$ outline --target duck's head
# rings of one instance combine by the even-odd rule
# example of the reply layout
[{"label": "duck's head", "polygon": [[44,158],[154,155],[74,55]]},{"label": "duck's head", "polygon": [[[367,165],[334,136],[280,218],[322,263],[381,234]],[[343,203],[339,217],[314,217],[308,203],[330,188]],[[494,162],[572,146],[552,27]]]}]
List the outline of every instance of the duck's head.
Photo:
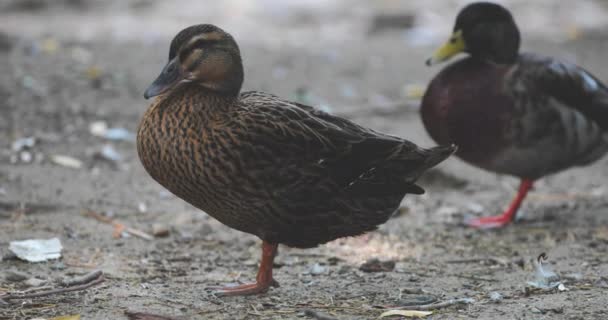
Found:
[{"label": "duck's head", "polygon": [[179,32],[171,42],[168,61],[158,77],[146,90],[144,94],[145,99],[166,93],[179,84],[185,82],[198,84],[206,88],[223,94],[236,96],[239,92],[243,81],[243,68],[239,48],[232,36],[216,26],[208,24],[202,24],[189,27]]},{"label": "duck's head", "polygon": [[453,29],[453,33],[447,42],[435,52],[433,56],[426,61],[426,65],[431,65],[444,61],[461,52],[466,52],[474,58],[501,64],[511,64],[517,59],[520,43],[520,34],[516,24],[510,12],[505,8],[498,4],[486,2],[477,2],[468,5],[459,12]]}]

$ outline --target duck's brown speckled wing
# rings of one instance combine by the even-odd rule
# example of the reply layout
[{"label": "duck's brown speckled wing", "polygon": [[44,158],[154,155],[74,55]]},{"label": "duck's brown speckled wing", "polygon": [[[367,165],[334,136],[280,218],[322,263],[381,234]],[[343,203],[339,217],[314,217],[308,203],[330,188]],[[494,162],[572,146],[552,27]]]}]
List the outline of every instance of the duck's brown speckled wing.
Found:
[{"label": "duck's brown speckled wing", "polygon": [[448,148],[437,150],[424,150],[407,141],[366,129],[347,120],[336,117],[310,107],[289,102],[272,95],[258,92],[245,92],[240,97],[240,105],[223,125],[227,128],[238,142],[243,176],[241,188],[245,189],[248,210],[255,211],[259,231],[253,233],[268,241],[284,243],[295,247],[309,247],[341,237],[354,235],[371,230],[388,219],[406,193],[423,193],[422,189],[414,184],[415,179],[425,170],[447,157],[452,150]]},{"label": "duck's brown speckled wing", "polygon": [[587,164],[599,158],[608,151],[608,91],[602,83],[586,71],[576,66],[548,58],[524,53],[506,79],[506,85],[513,99],[514,108],[511,126],[511,150],[507,149],[503,158],[508,166],[516,170],[519,176],[535,178],[547,174],[559,171],[571,166]]}]

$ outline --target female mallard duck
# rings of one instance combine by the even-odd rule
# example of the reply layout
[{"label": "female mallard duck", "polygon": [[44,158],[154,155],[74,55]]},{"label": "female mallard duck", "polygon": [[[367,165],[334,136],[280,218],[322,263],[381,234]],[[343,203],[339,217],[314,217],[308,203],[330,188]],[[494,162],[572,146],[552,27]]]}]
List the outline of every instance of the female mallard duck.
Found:
[{"label": "female mallard duck", "polygon": [[158,96],[144,115],[138,130],[137,143],[139,157],[144,167],[155,180],[179,197],[234,229],[253,234],[263,240],[261,266],[254,284],[225,288],[219,293],[229,295],[262,293],[277,282],[272,278],[272,264],[279,243],[300,248],[313,247],[337,238],[362,234],[385,222],[398,207],[406,193],[421,194],[424,190],[414,184],[420,174],[448,157],[455,150],[453,146],[422,149],[403,139],[379,133],[307,106],[283,100],[275,96],[259,92],[240,93],[243,77],[243,68],[238,46],[229,34],[212,25],[196,25],[182,30],[172,41],[167,65],[145,93],[146,98]]},{"label": "female mallard duck", "polygon": [[509,11],[498,4],[481,2],[468,5],[458,14],[451,39],[427,61],[428,65],[446,60],[461,51],[471,55],[446,67],[431,82],[423,98],[421,109],[421,116],[427,130],[438,143],[455,143],[459,148],[457,155],[465,161],[486,170],[521,178],[519,192],[509,207],[502,215],[475,219],[468,224],[477,227],[501,227],[511,222],[535,179],[575,166],[585,165],[600,158],[608,149],[608,89],[588,72],[574,65],[551,58],[530,54],[519,54],[520,38],[518,29]]}]

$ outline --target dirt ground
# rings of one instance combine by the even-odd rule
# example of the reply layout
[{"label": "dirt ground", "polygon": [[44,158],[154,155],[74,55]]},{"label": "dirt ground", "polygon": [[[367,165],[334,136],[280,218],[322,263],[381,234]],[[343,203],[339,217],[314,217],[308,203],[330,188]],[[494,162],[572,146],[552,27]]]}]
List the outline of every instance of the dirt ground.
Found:
[{"label": "dirt ground", "polygon": [[[470,298],[469,302],[435,310],[427,319],[608,319],[608,156],[588,167],[574,169],[540,180],[525,204],[520,222],[502,230],[480,231],[461,226],[465,216],[496,214],[508,204],[518,184],[514,178],[494,175],[469,166],[453,158],[425,176],[420,183],[427,191],[426,195],[405,197],[401,212],[375,232],[356,238],[340,239],[315,249],[301,250],[280,247],[274,274],[281,286],[261,296],[218,298],[206,291],[207,286],[253,280],[260,257],[259,238],[234,231],[168,193],[147,175],[137,157],[134,142],[104,139],[91,133],[90,125],[99,121],[134,132],[147,104],[141,93],[162,68],[172,35],[185,26],[199,22],[213,22],[232,32],[240,45],[246,68],[245,90],[261,90],[318,105],[370,127],[407,138],[423,146],[434,145],[420,124],[416,94],[441,67],[426,68],[423,61],[448,31],[461,1],[448,1],[438,17],[432,16],[416,0],[394,10],[394,1],[380,1],[372,7],[364,1],[336,1],[330,8],[310,9],[300,1],[270,9],[277,1],[162,2],[158,1],[54,1],[0,1],[0,257],[0,292],[27,290],[26,282],[5,280],[14,269],[52,284],[57,279],[103,269],[106,281],[85,291],[24,300],[0,307],[0,319],[26,319],[81,314],[82,319],[126,319],[124,311],[143,311],[186,319],[310,319],[307,309],[340,319],[374,319],[388,309],[417,302]],[[555,24],[525,35],[524,48],[557,56],[583,65],[599,78],[608,81],[608,33],[597,27],[605,23],[594,16],[586,20],[597,25]],[[64,247],[62,259],[32,264],[9,257],[9,241],[58,237]],[[535,274],[533,261],[543,251],[567,290],[525,293]],[[89,209],[149,233],[155,225],[169,229],[169,236],[145,240],[134,236],[114,238],[112,226],[82,214]],[[403,20],[421,15],[445,22],[437,28],[403,32],[409,25],[373,25],[370,21],[381,12],[404,12]],[[374,258],[396,262],[392,271],[368,273],[359,269],[363,262]],[[52,159],[60,154],[81,160],[80,168],[62,166]],[[35,146],[18,151],[12,149],[13,142],[24,137],[36,137]],[[99,154],[103,149],[116,151],[121,159],[109,161]],[[585,12],[602,12],[591,1],[579,1]],[[528,11],[525,1],[511,1],[521,15]],[[555,14],[569,21],[568,8],[541,16]],[[426,34],[432,41],[419,41]]]}]

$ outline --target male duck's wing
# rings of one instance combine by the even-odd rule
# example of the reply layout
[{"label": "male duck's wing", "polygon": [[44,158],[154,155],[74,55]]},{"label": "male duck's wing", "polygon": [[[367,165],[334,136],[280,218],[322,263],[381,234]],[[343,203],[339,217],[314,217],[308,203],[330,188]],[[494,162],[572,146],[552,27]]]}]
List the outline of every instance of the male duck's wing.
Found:
[{"label": "male duck's wing", "polygon": [[604,131],[608,131],[608,88],[599,80],[588,71],[576,65],[558,60],[551,57],[546,57],[530,54],[524,54],[520,60],[520,66],[516,72],[533,88],[561,102],[565,106],[577,110],[581,113],[590,121],[601,127]]}]

